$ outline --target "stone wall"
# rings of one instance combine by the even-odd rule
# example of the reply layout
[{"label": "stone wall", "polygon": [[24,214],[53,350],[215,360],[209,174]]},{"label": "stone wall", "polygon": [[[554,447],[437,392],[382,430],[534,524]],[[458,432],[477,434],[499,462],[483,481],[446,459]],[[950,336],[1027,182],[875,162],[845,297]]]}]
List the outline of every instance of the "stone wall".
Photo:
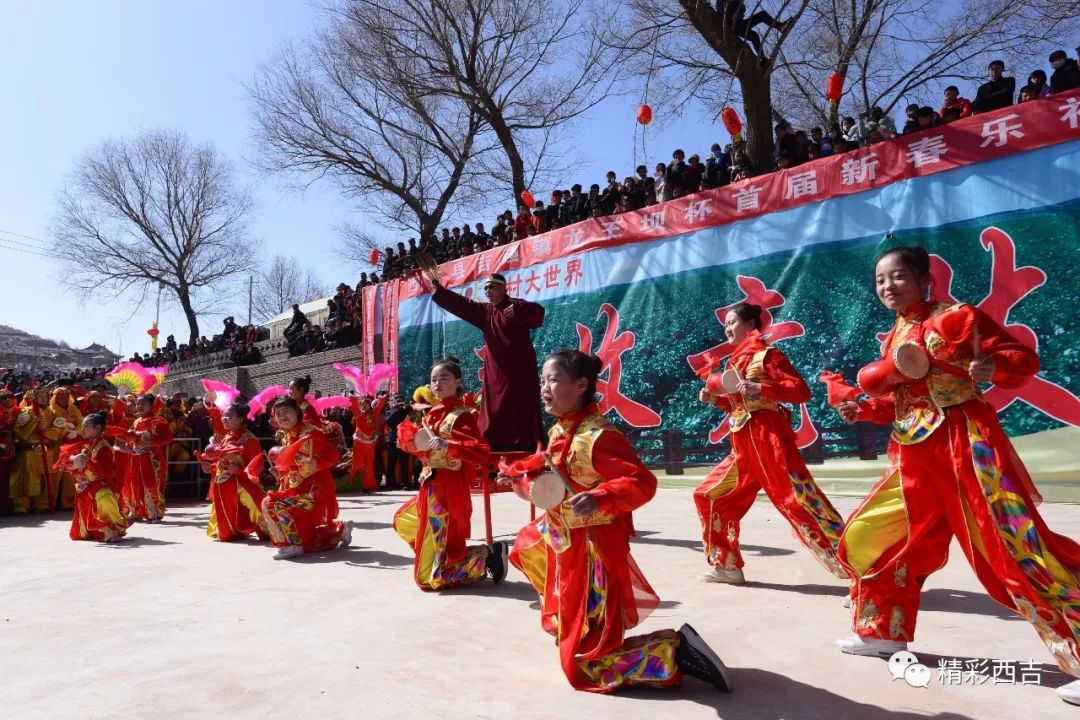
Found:
[{"label": "stone wall", "polygon": [[338,363],[360,364],[360,348],[353,346],[290,358],[282,340],[256,343],[265,358],[263,363],[240,367],[224,367],[230,363],[228,352],[205,356],[171,366],[165,383],[164,392],[170,394],[177,392],[198,395],[204,393],[200,382],[203,378],[218,380],[235,386],[249,398],[272,384],[287,385],[293,378],[310,374],[312,378],[312,390],[320,390],[324,394],[338,394],[351,387],[331,365]]}]

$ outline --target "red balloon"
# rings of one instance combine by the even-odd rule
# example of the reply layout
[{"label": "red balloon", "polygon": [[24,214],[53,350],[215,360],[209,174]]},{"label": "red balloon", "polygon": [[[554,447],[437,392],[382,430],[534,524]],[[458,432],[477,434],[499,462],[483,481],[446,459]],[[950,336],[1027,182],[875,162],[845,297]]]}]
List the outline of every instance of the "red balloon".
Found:
[{"label": "red balloon", "polygon": [[733,136],[741,134],[743,126],[738,114],[732,107],[724,107],[721,113],[721,118],[723,123],[729,134]]},{"label": "red balloon", "polygon": [[827,100],[837,102],[842,98],[844,80],[844,76],[838,72],[834,72],[830,76],[827,83],[825,96]]},{"label": "red balloon", "polygon": [[526,208],[531,209],[535,208],[535,201],[533,196],[531,192],[526,190],[521,193],[521,198],[522,202]]},{"label": "red balloon", "polygon": [[648,125],[652,120],[653,115],[651,107],[647,104],[642,104],[638,107],[636,118],[638,123],[644,125]]}]

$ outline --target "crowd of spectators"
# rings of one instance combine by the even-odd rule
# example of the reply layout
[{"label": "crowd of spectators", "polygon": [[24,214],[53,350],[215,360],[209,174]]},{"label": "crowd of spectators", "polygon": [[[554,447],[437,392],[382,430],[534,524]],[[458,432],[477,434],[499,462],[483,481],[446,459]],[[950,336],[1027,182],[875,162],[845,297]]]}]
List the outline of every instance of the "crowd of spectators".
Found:
[{"label": "crowd of spectators", "polygon": [[359,344],[361,337],[362,307],[362,288],[380,282],[375,274],[371,279],[364,273],[354,289],[342,282],[337,286],[334,296],[327,300],[327,316],[325,326],[313,323],[297,304],[292,305],[293,316],[284,333],[291,357]]},{"label": "crowd of spectators", "polygon": [[203,336],[191,344],[184,343],[178,344],[173,335],[167,336],[165,344],[150,353],[143,354],[136,352],[129,360],[148,367],[157,367],[225,351],[229,352],[232,363],[238,366],[256,364],[263,360],[256,343],[269,338],[269,329],[253,325],[239,326],[231,315],[223,321],[223,331],[209,339]]},{"label": "crowd of spectators", "polygon": [[22,392],[43,384],[47,385],[68,386],[77,385],[90,389],[100,389],[105,387],[106,383],[104,376],[112,369],[107,367],[81,368],[64,371],[52,369],[30,369],[4,368],[0,367],[0,390],[9,390],[14,393]]},{"label": "crowd of spectators", "polygon": [[[697,192],[727,185],[750,177],[881,142],[897,135],[916,133],[966,117],[1080,87],[1080,66],[1061,49],[1050,55],[1051,77],[1042,70],[1033,70],[1017,94],[1015,78],[1005,76],[1005,62],[996,59],[988,64],[989,80],[978,87],[974,99],[963,98],[957,85],[944,88],[941,109],[913,104],[906,107],[906,122],[899,130],[891,117],[878,105],[860,113],[858,119],[849,116],[828,128],[793,129],[787,122],[777,122],[772,167],[754,169],[743,141],[726,146],[713,144],[703,162],[698,154],[687,155],[682,149],[675,150],[669,162],[656,164],[651,175],[647,166],[639,165],[633,174],[620,180],[614,171],[608,171],[604,185],[592,184],[586,192],[580,184],[552,191],[548,203],[536,201],[532,209],[520,204],[516,215],[509,209],[498,215],[489,230],[483,223],[441,229],[440,234],[414,238],[383,250],[382,279],[402,277],[417,268],[416,254],[423,251],[432,255],[440,264],[591,218],[627,212]],[[753,34],[752,26],[763,23],[775,28],[783,25],[782,21],[756,15],[740,20],[739,31]],[[742,4],[728,3],[732,11]]]}]

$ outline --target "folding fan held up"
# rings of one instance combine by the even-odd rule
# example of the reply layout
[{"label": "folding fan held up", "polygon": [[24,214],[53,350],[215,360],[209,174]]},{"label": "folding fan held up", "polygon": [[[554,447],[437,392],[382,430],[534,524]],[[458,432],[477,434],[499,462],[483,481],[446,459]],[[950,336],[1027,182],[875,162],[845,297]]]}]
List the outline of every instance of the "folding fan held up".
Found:
[{"label": "folding fan held up", "polygon": [[205,390],[213,396],[212,402],[220,411],[225,412],[240,394],[240,390],[226,383],[220,381],[209,379],[202,379],[201,383]]},{"label": "folding fan held up", "polygon": [[347,380],[352,384],[358,394],[364,395],[375,396],[379,391],[388,389],[391,381],[396,375],[397,371],[395,366],[384,363],[375,364],[369,375],[365,376],[358,367],[334,362],[333,367]]},{"label": "folding fan held up", "polygon": [[155,384],[155,378],[141,365],[130,361],[119,364],[105,376],[106,381],[116,387],[120,395],[142,395]]},{"label": "folding fan held up", "polygon": [[320,416],[321,416],[328,410],[335,407],[349,408],[351,404],[349,399],[344,396],[338,395],[336,396],[327,396],[315,400],[313,404]]},{"label": "folding fan held up", "polygon": [[280,385],[274,385],[268,387],[253,397],[249,403],[249,409],[248,420],[254,420],[259,413],[273,400],[280,396],[288,393],[288,389]]},{"label": "folding fan held up", "polygon": [[168,365],[145,368],[153,379],[152,385],[143,391],[146,393],[158,393],[162,388],[168,369]]}]

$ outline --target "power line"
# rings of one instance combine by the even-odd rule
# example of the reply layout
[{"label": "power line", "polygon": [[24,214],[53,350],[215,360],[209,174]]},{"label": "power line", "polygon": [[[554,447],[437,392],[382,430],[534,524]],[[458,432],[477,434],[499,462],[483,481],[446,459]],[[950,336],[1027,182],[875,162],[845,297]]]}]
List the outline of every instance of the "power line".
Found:
[{"label": "power line", "polygon": [[42,250],[47,249],[48,243],[44,240],[23,234],[10,231],[0,228],[0,233],[32,241],[38,245],[33,245],[8,238],[1,238],[3,241],[15,244]]},{"label": "power line", "polygon": [[52,255],[47,255],[44,253],[38,253],[37,250],[30,250],[23,247],[17,247],[13,245],[4,245],[4,241],[0,238],[0,249],[7,250],[11,250],[15,253],[25,253],[28,255],[36,255],[43,258],[52,258]]}]

